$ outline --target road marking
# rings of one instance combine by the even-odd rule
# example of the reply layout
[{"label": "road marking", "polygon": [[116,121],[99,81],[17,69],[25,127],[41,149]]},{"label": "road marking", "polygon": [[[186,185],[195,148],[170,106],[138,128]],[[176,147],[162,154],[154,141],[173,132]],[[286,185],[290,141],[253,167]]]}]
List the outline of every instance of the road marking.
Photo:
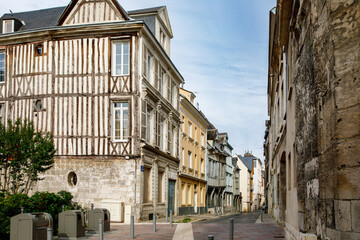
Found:
[{"label": "road marking", "polygon": [[192,224],[190,223],[177,223],[176,229],[173,238],[173,240],[194,240],[193,233]]}]

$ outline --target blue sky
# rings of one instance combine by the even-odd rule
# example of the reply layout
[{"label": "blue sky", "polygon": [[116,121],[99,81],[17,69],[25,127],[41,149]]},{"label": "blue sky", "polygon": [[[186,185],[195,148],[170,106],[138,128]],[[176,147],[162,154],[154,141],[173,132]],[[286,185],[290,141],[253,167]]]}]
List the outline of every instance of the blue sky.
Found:
[{"label": "blue sky", "polygon": [[[265,127],[264,122],[267,118],[267,99],[266,95],[267,81],[268,29],[269,12],[276,4],[276,0],[183,0],[179,1],[171,0],[118,0],[125,10],[131,10],[166,5],[168,10],[174,36],[171,43],[171,58],[185,79],[184,88],[194,92],[201,109],[220,132],[228,132],[230,144],[234,147],[233,153],[242,154],[247,150],[251,151],[256,156],[263,159],[263,139]],[[68,5],[69,0],[15,0],[0,4],[0,14],[7,13],[10,9],[14,12],[33,10]]]}]

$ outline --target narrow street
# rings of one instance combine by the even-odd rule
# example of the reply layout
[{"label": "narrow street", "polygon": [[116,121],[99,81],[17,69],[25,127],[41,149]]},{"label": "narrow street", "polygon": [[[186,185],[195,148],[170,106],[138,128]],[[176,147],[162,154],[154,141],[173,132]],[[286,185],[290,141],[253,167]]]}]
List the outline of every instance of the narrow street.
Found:
[{"label": "narrow street", "polygon": [[243,213],[234,215],[226,216],[215,219],[212,219],[196,222],[192,224],[208,224],[212,223],[221,224],[228,224],[231,217],[232,218],[234,219],[234,223],[255,223],[258,218],[259,218],[260,214],[260,212],[253,212],[251,213]]},{"label": "narrow street", "polygon": [[213,235],[215,239],[229,239],[230,227],[230,218],[234,218],[234,239],[284,239],[283,229],[278,226],[268,215],[264,215],[264,221],[262,224],[260,221],[260,212],[247,213],[244,213],[222,217],[221,218],[202,221],[196,222],[192,224],[193,233],[194,239],[207,239],[208,235]]},{"label": "narrow street", "polygon": [[[195,222],[185,223],[174,223],[172,228],[169,223],[164,223],[163,219],[159,219],[159,223],[156,227],[156,232],[153,232],[153,226],[151,222],[135,224],[135,239],[144,240],[154,239],[193,240],[207,240],[209,235],[213,235],[215,240],[220,239],[229,239],[230,224],[230,218],[234,218],[234,239],[262,240],[263,239],[284,239],[284,230],[275,223],[268,215],[264,214],[264,222],[260,223],[260,212],[253,213],[244,213],[213,218],[215,217],[208,215],[201,215],[198,219],[197,216],[189,216],[191,219],[196,219]],[[105,232],[104,239],[109,240],[130,239],[130,226],[127,224],[113,224],[110,232]],[[88,235],[82,239],[98,239],[98,234]]]}]

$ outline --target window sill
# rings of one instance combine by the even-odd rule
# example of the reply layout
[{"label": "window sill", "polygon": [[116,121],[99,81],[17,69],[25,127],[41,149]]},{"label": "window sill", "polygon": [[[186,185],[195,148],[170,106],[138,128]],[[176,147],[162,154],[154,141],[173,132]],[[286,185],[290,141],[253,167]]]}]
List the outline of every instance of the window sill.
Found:
[{"label": "window sill", "polygon": [[111,74],[111,77],[119,77],[130,76],[130,74],[119,75],[115,75]]},{"label": "window sill", "polygon": [[112,139],[111,141],[115,143],[122,143],[127,142],[130,140],[128,139],[118,140]]}]

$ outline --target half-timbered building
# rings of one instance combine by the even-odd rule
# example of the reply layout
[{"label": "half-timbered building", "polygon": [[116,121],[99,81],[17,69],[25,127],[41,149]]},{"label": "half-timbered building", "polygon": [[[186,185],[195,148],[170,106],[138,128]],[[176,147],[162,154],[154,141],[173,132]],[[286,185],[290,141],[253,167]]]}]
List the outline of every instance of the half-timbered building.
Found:
[{"label": "half-timbered building", "polygon": [[176,203],[175,190],[179,160],[179,86],[183,82],[183,78],[170,59],[170,40],[173,36],[166,7],[160,7],[126,12],[116,0],[72,0],[68,6],[28,12],[3,14],[0,21],[0,120],[25,118],[33,121],[37,130],[53,133],[57,151],[54,167],[43,176],[44,180],[33,187],[33,191],[69,191],[75,196],[75,200],[87,206],[94,202],[95,207],[107,207],[111,211],[113,220],[120,222],[125,214],[125,221],[129,221],[129,215],[135,214],[136,220],[152,218],[155,211],[157,215],[165,215],[165,208],[174,208]]}]

